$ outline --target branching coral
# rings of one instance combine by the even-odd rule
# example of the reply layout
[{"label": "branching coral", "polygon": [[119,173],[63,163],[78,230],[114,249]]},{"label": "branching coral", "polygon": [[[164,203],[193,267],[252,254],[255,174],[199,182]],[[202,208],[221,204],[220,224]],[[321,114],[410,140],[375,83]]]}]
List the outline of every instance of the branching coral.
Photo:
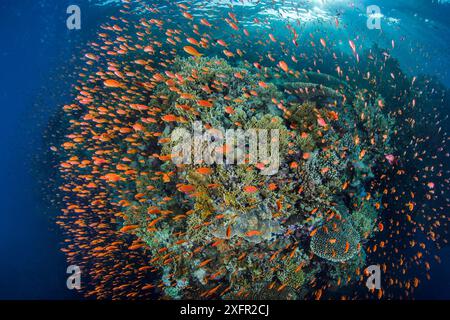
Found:
[{"label": "branching coral", "polygon": [[285,259],[281,263],[277,272],[277,276],[280,282],[288,286],[297,291],[304,285],[308,279],[303,268],[309,264],[309,258],[301,251],[295,252],[293,256]]}]

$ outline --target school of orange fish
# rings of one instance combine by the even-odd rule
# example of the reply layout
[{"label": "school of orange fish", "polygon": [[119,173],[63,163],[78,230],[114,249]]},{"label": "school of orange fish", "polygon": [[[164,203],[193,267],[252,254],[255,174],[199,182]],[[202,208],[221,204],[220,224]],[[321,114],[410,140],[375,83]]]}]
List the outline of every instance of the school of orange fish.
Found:
[{"label": "school of orange fish", "polygon": [[[361,39],[348,39],[349,55],[338,50],[335,41],[319,28],[313,33],[304,33],[300,24],[286,24],[283,33],[275,32],[268,21],[255,20],[247,28],[232,7],[214,20],[201,14],[194,5],[170,3],[163,9],[138,1],[132,4],[124,2],[116,16],[112,16],[83,54],[83,65],[78,71],[74,102],[64,106],[64,143],[50,147],[60,159],[59,172],[64,182],[61,186],[64,206],[57,222],[65,233],[63,248],[69,262],[81,266],[84,279],[83,294],[99,299],[186,298],[209,299],[364,299],[412,298],[420,284],[430,278],[433,265],[440,262],[438,250],[448,244],[448,187],[446,118],[443,107],[449,102],[445,89],[431,78],[406,76],[387,49],[360,47]],[[221,125],[246,128],[252,123],[286,132],[280,172],[272,177],[257,176],[257,171],[266,165],[225,168],[214,165],[174,165],[171,161],[169,131],[179,126],[188,126],[195,120],[202,120],[208,129]],[[383,273],[382,289],[367,290],[365,268],[372,264],[379,264]],[[312,174],[306,170],[322,163],[330,163]],[[342,29],[338,17],[328,28]],[[363,218],[349,212],[367,212],[373,216]],[[350,224],[350,219],[359,219],[362,225]],[[312,181],[322,181],[323,186],[311,186]]]}]

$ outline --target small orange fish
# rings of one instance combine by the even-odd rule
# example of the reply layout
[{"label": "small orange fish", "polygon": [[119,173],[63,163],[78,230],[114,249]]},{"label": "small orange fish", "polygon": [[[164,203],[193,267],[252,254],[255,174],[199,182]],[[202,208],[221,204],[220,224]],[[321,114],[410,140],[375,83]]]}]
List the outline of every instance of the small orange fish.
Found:
[{"label": "small orange fish", "polygon": [[280,61],[278,65],[283,71],[288,72],[289,70],[287,63],[283,61]]},{"label": "small orange fish", "polygon": [[268,86],[265,82],[261,81],[258,83],[260,87],[265,88],[269,87]]},{"label": "small orange fish", "polygon": [[356,53],[356,48],[355,43],[351,40],[349,40],[349,44],[353,52]]},{"label": "small orange fish", "polygon": [[128,247],[129,250],[136,250],[144,246],[144,244],[140,243],[142,244],[135,244]]},{"label": "small orange fish", "polygon": [[87,53],[86,55],[85,53],[85,57],[92,60],[98,60],[97,56],[95,56],[95,55],[91,53]]},{"label": "small orange fish", "polygon": [[223,50],[223,53],[228,57],[234,57],[234,53],[228,50]]},{"label": "small orange fish", "polygon": [[199,268],[206,266],[207,264],[213,260],[214,259],[208,259],[204,261],[199,264]]},{"label": "small orange fish", "polygon": [[162,116],[161,119],[166,122],[174,122],[178,120],[178,116],[177,118],[176,116],[172,114],[169,114]]},{"label": "small orange fish", "polygon": [[201,57],[203,55],[197,51],[194,47],[190,46],[186,46],[182,49],[184,49],[184,51],[193,56],[197,57]]},{"label": "small orange fish", "polygon": [[198,100],[197,102],[200,106],[209,108],[213,106],[213,103],[207,100]]},{"label": "small orange fish", "polygon": [[206,19],[202,18],[200,21],[200,23],[208,27],[212,27],[212,26]]},{"label": "small orange fish", "polygon": [[363,149],[360,153],[359,156],[360,161],[365,155],[366,151],[366,150]]},{"label": "small orange fish", "polygon": [[188,38],[185,40],[191,44],[198,46],[199,44],[199,43],[196,39],[192,38]]},{"label": "small orange fish", "polygon": [[148,224],[149,229],[150,228],[157,224],[162,218],[160,217],[158,218],[157,218],[152,221]]},{"label": "small orange fish", "polygon": [[123,85],[122,83],[116,80],[112,79],[108,79],[104,81],[104,85],[107,87],[115,88],[122,87]]},{"label": "small orange fish", "polygon": [[349,182],[347,181],[343,183],[342,188],[344,190],[346,190],[348,188]]},{"label": "small orange fish", "polygon": [[344,253],[347,253],[348,252],[350,247],[350,244],[347,240],[345,247]]},{"label": "small orange fish", "polygon": [[113,173],[109,173],[105,175],[102,178],[107,181],[112,182],[117,182],[123,178],[119,175]]},{"label": "small orange fish", "polygon": [[249,193],[254,193],[258,191],[258,188],[254,186],[246,186],[243,188],[244,192]]},{"label": "small orange fish", "polygon": [[231,234],[231,226],[230,224],[227,228],[226,233],[226,237],[229,238],[230,238]]},{"label": "small orange fish", "polygon": [[201,167],[196,170],[197,173],[204,175],[208,175],[212,173],[212,169],[208,167]]},{"label": "small orange fish", "polygon": [[195,187],[191,185],[183,185],[185,184],[178,186],[178,190],[181,192],[188,193],[192,193],[195,189]]},{"label": "small orange fish", "polygon": [[327,126],[327,124],[324,120],[323,118],[319,117],[318,116],[317,121],[318,125],[323,127]]},{"label": "small orange fish", "polygon": [[225,112],[229,114],[234,114],[235,112],[235,111],[231,106],[227,106],[226,108],[225,106]]},{"label": "small orange fish", "polygon": [[125,232],[133,230],[138,228],[138,225],[128,225],[123,227],[118,231],[122,232]]},{"label": "small orange fish", "polygon": [[218,41],[217,39],[217,43],[222,46],[226,47],[229,45],[223,40],[219,39]]},{"label": "small orange fish", "polygon": [[250,230],[252,231],[248,231],[246,234],[246,236],[251,237],[261,235],[261,231],[257,230]]},{"label": "small orange fish", "polygon": [[186,12],[183,12],[183,16],[188,19],[192,20],[193,18],[193,17],[190,13]]}]

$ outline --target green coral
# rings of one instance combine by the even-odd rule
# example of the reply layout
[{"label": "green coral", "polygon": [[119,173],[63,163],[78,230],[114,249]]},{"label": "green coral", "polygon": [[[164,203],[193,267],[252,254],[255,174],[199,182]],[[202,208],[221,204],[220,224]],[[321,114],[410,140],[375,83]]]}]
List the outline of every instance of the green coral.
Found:
[{"label": "green coral", "polygon": [[362,200],[358,207],[358,208],[354,210],[351,214],[352,225],[353,224],[360,235],[361,238],[368,238],[373,232],[376,222],[378,215],[378,211],[375,207],[374,201],[366,201]]},{"label": "green coral", "polygon": [[304,264],[309,263],[307,258],[302,254],[298,254],[293,258],[286,258],[281,264],[280,268],[277,272],[277,276],[280,282],[285,285],[293,289],[298,290],[303,286],[304,286],[307,279],[304,270],[303,271]]}]

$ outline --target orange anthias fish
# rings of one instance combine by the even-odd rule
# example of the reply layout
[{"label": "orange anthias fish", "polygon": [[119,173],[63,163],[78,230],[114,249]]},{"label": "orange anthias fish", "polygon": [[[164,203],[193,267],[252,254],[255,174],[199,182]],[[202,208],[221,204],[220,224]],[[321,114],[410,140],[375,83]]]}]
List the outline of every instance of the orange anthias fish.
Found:
[{"label": "orange anthias fish", "polygon": [[171,122],[178,121],[178,117],[172,114],[167,114],[169,115],[165,115],[161,117],[162,120],[166,122]]},{"label": "orange anthias fish", "polygon": [[184,51],[193,56],[198,57],[200,57],[204,54],[199,53],[194,47],[190,46],[186,46],[182,49],[184,49]]},{"label": "orange anthias fish", "polygon": [[288,72],[289,70],[287,63],[283,61],[280,61],[278,65],[283,71]]},{"label": "orange anthias fish", "polygon": [[122,83],[116,80],[112,79],[108,79],[104,81],[104,85],[107,87],[115,88],[122,87],[123,85]]},{"label": "orange anthias fish", "polygon": [[246,234],[246,236],[251,237],[261,235],[261,231],[257,230],[250,230],[252,231],[248,231]]},{"label": "orange anthias fish", "polygon": [[185,40],[191,44],[198,46],[200,45],[198,41],[196,39],[192,38],[188,38]]},{"label": "orange anthias fish", "polygon": [[317,124],[318,122],[319,126],[323,127],[327,126],[327,124],[323,118],[322,117],[318,117],[317,120]]},{"label": "orange anthias fish", "polygon": [[200,20],[201,24],[202,24],[208,27],[212,27],[212,25],[204,18],[203,18]]},{"label": "orange anthias fish", "polygon": [[246,186],[243,188],[244,192],[249,193],[254,193],[258,191],[258,188],[254,186]]},{"label": "orange anthias fish", "polygon": [[209,108],[213,106],[213,103],[207,100],[198,100],[197,102],[199,106],[205,107]]},{"label": "orange anthias fish", "polygon": [[203,167],[196,169],[196,172],[203,175],[208,175],[212,173],[212,169],[208,167]]},{"label": "orange anthias fish", "polygon": [[192,20],[193,18],[193,17],[190,13],[186,12],[184,12],[182,13],[185,18]]}]

